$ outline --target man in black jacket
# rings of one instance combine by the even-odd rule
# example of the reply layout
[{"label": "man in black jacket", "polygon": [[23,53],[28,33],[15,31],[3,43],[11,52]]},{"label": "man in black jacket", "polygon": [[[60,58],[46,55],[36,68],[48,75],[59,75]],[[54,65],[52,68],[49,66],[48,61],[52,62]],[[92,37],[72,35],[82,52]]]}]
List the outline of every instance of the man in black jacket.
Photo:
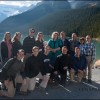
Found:
[{"label": "man in black jacket", "polygon": [[62,49],[62,54],[57,57],[54,67],[54,71],[55,69],[54,74],[56,75],[60,74],[61,78],[60,84],[61,84],[65,85],[66,81],[67,74],[67,70],[69,70],[70,71],[73,66],[73,65],[70,55],[68,54],[67,53],[68,50],[66,46],[63,46]]},{"label": "man in black jacket", "polygon": [[25,50],[26,56],[27,57],[29,57],[31,55],[32,51],[32,49],[35,45],[35,40],[34,36],[35,30],[32,28],[30,28],[29,31],[29,35],[28,36],[24,38],[23,43],[23,49]]},{"label": "man in black jacket", "polygon": [[35,89],[36,79],[37,78],[42,79],[42,82],[40,84],[40,88],[46,89],[44,88],[46,88],[49,77],[49,75],[48,77],[46,73],[46,75],[43,73],[44,71],[43,72],[44,68],[43,69],[44,64],[43,59],[39,53],[39,47],[35,46],[32,48],[33,55],[32,53],[32,57],[31,55],[26,61],[25,68],[25,78],[23,83],[23,87],[25,88],[21,89],[22,94],[23,93],[27,92],[26,93],[29,91],[27,90],[32,91]]}]

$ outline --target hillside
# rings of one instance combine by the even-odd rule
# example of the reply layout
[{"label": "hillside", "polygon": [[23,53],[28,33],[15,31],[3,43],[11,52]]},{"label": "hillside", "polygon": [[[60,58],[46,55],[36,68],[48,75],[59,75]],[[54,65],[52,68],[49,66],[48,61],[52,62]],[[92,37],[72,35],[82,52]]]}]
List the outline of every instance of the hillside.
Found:
[{"label": "hillside", "polygon": [[[76,32],[79,36],[84,36],[87,34],[91,34],[92,37],[98,37],[100,32],[100,6],[98,6],[100,2],[95,1],[91,2],[81,1],[83,2],[77,1],[77,4],[80,4],[80,8],[77,7],[77,5],[76,5],[76,9],[71,9],[69,2],[65,1],[44,1],[40,3],[35,7],[35,8],[18,15],[10,17],[5,20],[1,23],[0,24],[0,32],[2,32],[9,31],[14,34],[17,31],[19,31],[25,34],[27,33],[29,28],[32,27],[34,27],[36,31],[36,32],[41,31],[45,34],[50,34],[54,31],[59,31],[57,32],[64,31],[70,36],[72,32]],[[96,5],[92,6],[92,5],[96,3]]]},{"label": "hillside", "polygon": [[39,20],[35,23],[31,23],[31,26],[34,27],[35,27],[35,29],[39,31],[43,31],[46,34],[50,34],[54,31],[59,31],[59,32],[63,30],[64,31],[69,35],[71,35],[72,32],[76,32],[80,37],[81,35],[84,36],[87,34],[91,34],[92,37],[98,37],[100,32],[100,7],[94,8],[96,7],[91,7],[93,8],[76,9],[72,10],[63,10],[55,13],[51,15],[49,15]]},{"label": "hillside", "polygon": [[20,30],[22,33],[26,28],[27,30],[29,26],[30,28],[30,23],[33,22],[34,22],[43,17],[51,13],[58,11],[60,9],[71,9],[71,7],[69,3],[70,2],[65,1],[61,2],[63,1],[48,1],[50,2],[43,1],[43,2],[38,4],[36,7],[21,14],[15,15],[17,16],[12,16],[6,19],[1,23],[0,24],[0,32],[2,32],[9,31],[13,33]]}]

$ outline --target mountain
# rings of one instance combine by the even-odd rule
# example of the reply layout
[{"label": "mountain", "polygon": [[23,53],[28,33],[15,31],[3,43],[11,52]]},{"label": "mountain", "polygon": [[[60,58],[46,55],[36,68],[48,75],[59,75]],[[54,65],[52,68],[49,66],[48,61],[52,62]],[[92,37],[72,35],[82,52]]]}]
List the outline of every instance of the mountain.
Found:
[{"label": "mountain", "polygon": [[12,16],[18,14],[19,14],[28,10],[34,7],[33,3],[32,5],[27,7],[28,6],[22,6],[22,7],[10,5],[0,4],[0,22],[7,18],[7,17]]},{"label": "mountain", "polygon": [[93,7],[100,7],[100,1],[98,0],[82,0],[84,1],[80,0],[71,0],[70,4],[71,4],[72,9],[86,8]]},{"label": "mountain", "polygon": [[[30,10],[18,15],[10,17],[3,21],[0,25],[0,32],[10,31],[10,32],[14,33],[17,31],[19,31],[25,34],[27,33],[29,28],[32,27],[34,27],[36,31],[36,32],[41,31],[45,34],[49,34],[49,35],[54,31],[59,31],[57,32],[64,31],[70,36],[71,36],[72,32],[76,32],[79,36],[84,36],[87,34],[93,35],[91,36],[94,37],[98,37],[100,32],[100,12],[99,1],[90,1],[87,3],[86,1],[80,2],[82,1],[76,1],[71,2],[63,1],[43,1],[39,3],[38,2],[37,6]],[[92,3],[97,3],[94,7]],[[72,6],[74,4],[75,7],[74,8]],[[72,8],[74,9],[71,9],[71,6]],[[91,6],[90,4],[91,2]],[[79,3],[79,7],[78,5]]]},{"label": "mountain", "polygon": [[34,22],[49,14],[50,14],[59,10],[66,9],[71,9],[71,7],[68,1],[47,1],[49,2],[45,1],[42,1],[42,3],[40,3],[32,9],[20,14],[13,16],[11,16],[6,19],[2,22],[0,24],[0,32],[11,31],[12,33],[16,31],[20,31],[22,32],[30,26],[28,25],[32,22]]},{"label": "mountain", "polygon": [[41,31],[45,34],[49,34],[49,35],[54,31],[59,31],[57,32],[65,31],[70,37],[72,33],[75,32],[76,32],[78,36],[86,36],[84,35],[89,34],[93,36],[91,37],[96,37],[100,36],[99,32],[100,34],[100,7],[93,7],[91,8],[77,9],[69,10],[65,10],[57,12],[51,15],[45,17],[41,19],[34,23],[31,23],[31,27],[34,26],[35,26],[35,29],[39,31]]},{"label": "mountain", "polygon": [[7,18],[7,15],[1,12],[0,15],[0,22]]}]

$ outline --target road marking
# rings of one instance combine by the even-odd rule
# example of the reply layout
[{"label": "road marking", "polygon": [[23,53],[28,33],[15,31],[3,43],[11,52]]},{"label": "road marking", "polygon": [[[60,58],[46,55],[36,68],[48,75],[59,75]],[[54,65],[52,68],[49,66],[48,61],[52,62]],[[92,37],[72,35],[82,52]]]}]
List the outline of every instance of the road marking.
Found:
[{"label": "road marking", "polygon": [[99,89],[99,88],[93,85],[83,82],[82,83],[89,86],[90,86],[94,88]]},{"label": "road marking", "polygon": [[71,93],[72,92],[63,86],[59,84],[59,86],[60,86],[67,91]]},{"label": "road marking", "polygon": [[[97,89],[98,91],[99,88],[93,85],[89,84],[85,82],[81,82],[84,84]],[[75,82],[78,82],[74,80],[72,80]]]}]

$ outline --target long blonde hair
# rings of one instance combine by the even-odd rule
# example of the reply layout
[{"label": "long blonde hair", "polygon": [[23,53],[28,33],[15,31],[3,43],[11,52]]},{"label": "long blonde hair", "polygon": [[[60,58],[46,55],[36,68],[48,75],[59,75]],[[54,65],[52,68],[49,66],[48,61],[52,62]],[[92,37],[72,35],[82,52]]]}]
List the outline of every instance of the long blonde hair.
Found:
[{"label": "long blonde hair", "polygon": [[16,32],[13,37],[11,41],[13,42],[18,41],[19,41],[17,38],[17,37],[20,33],[21,36],[21,33],[20,32]]},{"label": "long blonde hair", "polygon": [[[39,40],[39,35],[42,34],[43,36],[43,33],[42,32],[38,32],[36,39],[37,40]],[[42,36],[42,41],[44,41],[43,37]]]}]

